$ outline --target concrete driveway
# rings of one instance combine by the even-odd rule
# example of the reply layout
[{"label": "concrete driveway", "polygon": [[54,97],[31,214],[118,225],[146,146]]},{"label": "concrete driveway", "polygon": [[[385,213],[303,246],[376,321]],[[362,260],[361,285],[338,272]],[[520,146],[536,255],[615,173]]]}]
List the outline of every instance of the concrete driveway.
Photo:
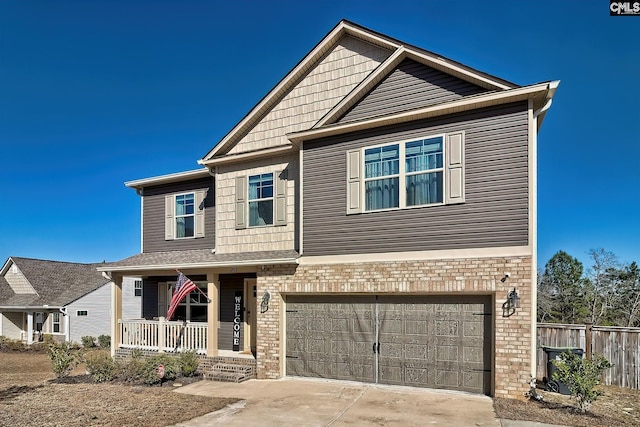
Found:
[{"label": "concrete driveway", "polygon": [[500,423],[493,410],[493,402],[489,397],[457,392],[438,391],[406,387],[372,385],[349,382],[316,379],[286,378],[278,380],[251,380],[240,384],[202,381],[185,386],[175,391],[180,393],[221,397],[235,397],[243,400],[224,409],[176,425],[187,427],[197,427],[223,425],[245,427],[249,425],[272,426],[294,425],[307,426],[423,426],[428,425],[500,427]]}]

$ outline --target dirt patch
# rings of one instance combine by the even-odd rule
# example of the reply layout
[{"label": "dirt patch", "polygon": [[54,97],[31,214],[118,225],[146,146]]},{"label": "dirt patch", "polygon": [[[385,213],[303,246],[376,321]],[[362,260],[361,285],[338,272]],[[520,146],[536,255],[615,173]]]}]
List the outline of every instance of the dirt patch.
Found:
[{"label": "dirt patch", "polygon": [[640,426],[640,390],[636,390],[612,386],[601,386],[600,388],[604,393],[590,408],[586,414],[582,414],[574,406],[570,396],[541,391],[544,398],[543,402],[511,400],[498,398],[494,399],[494,408],[498,417],[507,419],[536,421],[551,424],[557,424],[580,427],[605,426]]},{"label": "dirt patch", "polygon": [[187,395],[172,392],[180,384],[180,380],[154,387],[119,384],[99,384],[91,382],[83,366],[77,367],[70,377],[61,380],[55,379],[47,354],[0,352],[0,426],[67,426],[71,427],[90,426],[167,426],[188,420],[222,408],[239,400]]}]

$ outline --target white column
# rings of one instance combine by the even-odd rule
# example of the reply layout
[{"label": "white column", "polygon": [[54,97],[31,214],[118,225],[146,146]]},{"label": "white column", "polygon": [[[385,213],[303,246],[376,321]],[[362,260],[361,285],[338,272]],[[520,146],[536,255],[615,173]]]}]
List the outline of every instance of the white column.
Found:
[{"label": "white column", "polygon": [[27,315],[27,344],[29,345],[33,343],[33,317],[34,313],[32,312],[28,312]]},{"label": "white column", "polygon": [[111,311],[110,309],[111,317],[111,355],[114,356],[117,348],[119,348],[121,342],[120,333],[120,327],[119,322],[122,317],[122,276],[116,275],[114,274],[112,278],[111,291]]},{"label": "white column", "polygon": [[62,314],[64,319],[64,321],[65,341],[70,342],[70,316],[65,307],[65,308],[62,309],[64,310]]}]

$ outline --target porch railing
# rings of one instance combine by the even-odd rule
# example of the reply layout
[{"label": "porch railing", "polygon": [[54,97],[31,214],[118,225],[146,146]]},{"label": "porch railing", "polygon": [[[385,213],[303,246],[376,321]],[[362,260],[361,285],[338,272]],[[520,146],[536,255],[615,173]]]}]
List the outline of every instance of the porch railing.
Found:
[{"label": "porch railing", "polygon": [[119,348],[133,348],[169,352],[195,351],[201,354],[206,354],[207,344],[207,323],[197,322],[167,321],[162,318],[158,320],[119,320],[120,334]]}]

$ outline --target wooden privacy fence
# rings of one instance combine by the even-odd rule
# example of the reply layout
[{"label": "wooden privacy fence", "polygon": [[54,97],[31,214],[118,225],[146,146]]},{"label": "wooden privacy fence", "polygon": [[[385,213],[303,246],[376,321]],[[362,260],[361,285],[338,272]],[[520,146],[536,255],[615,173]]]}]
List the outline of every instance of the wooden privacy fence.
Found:
[{"label": "wooden privacy fence", "polygon": [[573,347],[582,349],[585,353],[585,357],[589,357],[593,354],[598,354],[603,356],[615,366],[605,371],[604,384],[640,389],[640,328],[610,327],[587,325],[557,324],[540,323],[537,326],[537,375],[539,379],[547,375],[547,357],[541,347]]}]

